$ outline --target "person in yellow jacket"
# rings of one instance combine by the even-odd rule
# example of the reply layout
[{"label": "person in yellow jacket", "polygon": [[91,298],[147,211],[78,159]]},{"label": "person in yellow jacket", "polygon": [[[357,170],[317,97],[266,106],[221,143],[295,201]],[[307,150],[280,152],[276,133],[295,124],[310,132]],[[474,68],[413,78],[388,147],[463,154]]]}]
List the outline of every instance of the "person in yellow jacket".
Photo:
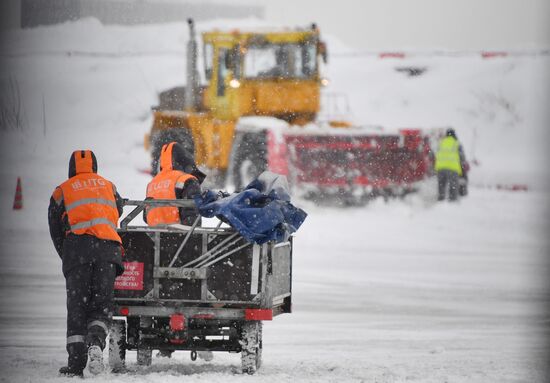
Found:
[{"label": "person in yellow jacket", "polygon": [[447,129],[445,137],[440,141],[438,150],[435,157],[435,169],[437,173],[438,183],[438,200],[441,201],[445,199],[448,190],[448,197],[450,201],[455,201],[458,197],[459,179],[462,175],[465,162],[465,158],[462,146],[458,140],[454,128]]}]

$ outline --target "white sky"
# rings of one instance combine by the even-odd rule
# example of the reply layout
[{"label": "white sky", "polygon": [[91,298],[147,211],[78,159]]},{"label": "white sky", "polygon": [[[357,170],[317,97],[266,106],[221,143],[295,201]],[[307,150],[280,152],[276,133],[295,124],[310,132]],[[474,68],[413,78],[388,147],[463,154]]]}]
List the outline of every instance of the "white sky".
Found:
[{"label": "white sky", "polygon": [[550,47],[550,0],[337,0],[240,0],[241,3],[262,4],[266,7],[265,15],[268,20],[296,25],[307,25],[313,21],[317,22],[322,32],[333,34],[349,45],[364,50],[406,48],[464,50],[530,48]]},{"label": "white sky", "polygon": [[[542,48],[550,48],[550,0],[287,0],[232,0],[231,3],[257,5],[265,6],[265,16],[268,21],[286,24],[290,26],[305,25],[316,22],[324,33],[334,35],[348,45],[361,50],[389,50],[413,48],[423,49],[468,50]],[[19,17],[18,9],[21,0],[0,0],[0,26],[12,26]],[[205,0],[161,0],[168,2],[200,2]],[[225,0],[208,0],[212,2],[222,2]]]}]

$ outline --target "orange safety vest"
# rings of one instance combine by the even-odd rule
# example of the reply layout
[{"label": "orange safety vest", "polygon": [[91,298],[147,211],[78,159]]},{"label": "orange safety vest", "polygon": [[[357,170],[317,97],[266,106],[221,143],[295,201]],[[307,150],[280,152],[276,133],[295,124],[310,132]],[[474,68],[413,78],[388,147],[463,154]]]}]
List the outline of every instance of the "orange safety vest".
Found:
[{"label": "orange safety vest", "polygon": [[117,228],[119,216],[116,203],[114,184],[95,173],[81,173],[72,177],[59,186],[54,193],[53,197],[59,204],[61,199],[63,200],[70,227],[70,232],[78,235],[89,234],[101,239],[111,240],[122,243],[121,239],[116,230]]},{"label": "orange safety vest", "polygon": [[[196,177],[178,170],[163,170],[154,177],[152,181],[148,184],[146,194],[147,198],[158,199],[176,199],[176,188],[182,188],[188,179],[196,179]],[[151,207],[146,206],[147,223],[151,226],[162,224],[169,224],[180,223],[180,219],[179,208],[171,206]]]}]

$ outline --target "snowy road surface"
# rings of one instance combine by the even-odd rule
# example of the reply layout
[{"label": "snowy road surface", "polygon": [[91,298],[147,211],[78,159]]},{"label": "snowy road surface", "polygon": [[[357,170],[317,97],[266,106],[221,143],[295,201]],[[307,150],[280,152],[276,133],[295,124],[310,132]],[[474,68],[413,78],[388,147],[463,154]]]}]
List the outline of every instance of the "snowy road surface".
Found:
[{"label": "snowy road surface", "polygon": [[[386,205],[380,201],[364,208],[341,210],[304,205],[311,214],[296,238],[294,264],[294,313],[277,317],[264,327],[264,365],[254,377],[239,375],[240,357],[232,354],[217,354],[212,362],[191,362],[187,352],[178,352],[173,360],[155,360],[151,367],[143,368],[135,366],[135,352],[129,352],[130,375],[125,376],[108,374],[90,379],[97,382],[256,381],[278,381],[453,382],[543,382],[549,349],[544,341],[549,335],[548,319],[543,310],[548,303],[547,286],[548,265],[542,228],[549,223],[538,213],[545,196],[536,194],[480,190],[473,189],[471,197],[457,204],[425,205],[419,198]],[[51,248],[45,226],[23,233],[24,224],[30,212],[6,212],[15,224],[1,244],[10,251],[10,257],[4,258],[0,281],[2,289],[0,342],[2,379],[7,382],[65,381],[56,377],[56,369],[64,363],[64,288],[59,261]]]},{"label": "snowy road surface", "polygon": [[[545,135],[548,131],[548,56],[520,57],[483,61],[477,57],[416,58],[414,64],[429,68],[420,78],[410,79],[395,70],[395,62],[359,56],[335,55],[330,67],[333,89],[349,94],[353,112],[362,123],[428,127],[453,125],[464,139],[467,156],[478,158],[480,165],[473,168],[471,195],[457,204],[434,204],[427,191],[402,201],[375,201],[366,207],[341,209],[294,201],[310,214],[295,238],[293,286],[293,313],[265,323],[263,365],[254,377],[239,374],[240,355],[217,353],[213,362],[191,362],[188,353],[178,352],[172,360],[154,359],[152,367],[136,367],[134,352],[129,353],[130,374],[85,376],[91,382],[538,382],[548,382],[550,322],[548,312],[548,229],[550,225],[548,189],[543,186],[547,170]],[[48,235],[46,212],[51,192],[66,176],[69,154],[75,149],[91,148],[97,154],[100,173],[115,182],[123,197],[143,198],[148,177],[135,171],[148,165],[148,155],[140,144],[151,123],[150,109],[158,91],[182,83],[184,76],[185,25],[130,27],[104,27],[91,19],[59,26],[20,31],[11,36],[7,54],[0,57],[2,85],[11,79],[19,85],[25,118],[23,130],[1,131],[0,238],[0,382],[66,382],[56,372],[65,362],[65,294],[61,266]],[[528,192],[510,192],[483,187],[501,182],[528,184]],[[22,177],[24,210],[11,211],[17,177]],[[67,54],[76,51],[102,54]]]}]

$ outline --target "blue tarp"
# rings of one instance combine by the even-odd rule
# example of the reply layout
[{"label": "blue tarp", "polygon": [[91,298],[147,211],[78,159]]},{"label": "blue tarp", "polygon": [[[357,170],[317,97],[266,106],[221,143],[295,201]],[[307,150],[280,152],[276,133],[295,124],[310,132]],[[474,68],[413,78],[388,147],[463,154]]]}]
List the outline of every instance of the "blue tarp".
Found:
[{"label": "blue tarp", "polygon": [[307,215],[304,211],[291,204],[288,192],[288,185],[285,177],[271,172],[266,171],[253,181],[241,192],[228,195],[211,190],[207,190],[194,198],[199,212],[202,216],[210,218],[215,216],[230,225],[249,241],[261,244],[271,240],[279,242],[288,240],[289,236],[301,226]]}]

